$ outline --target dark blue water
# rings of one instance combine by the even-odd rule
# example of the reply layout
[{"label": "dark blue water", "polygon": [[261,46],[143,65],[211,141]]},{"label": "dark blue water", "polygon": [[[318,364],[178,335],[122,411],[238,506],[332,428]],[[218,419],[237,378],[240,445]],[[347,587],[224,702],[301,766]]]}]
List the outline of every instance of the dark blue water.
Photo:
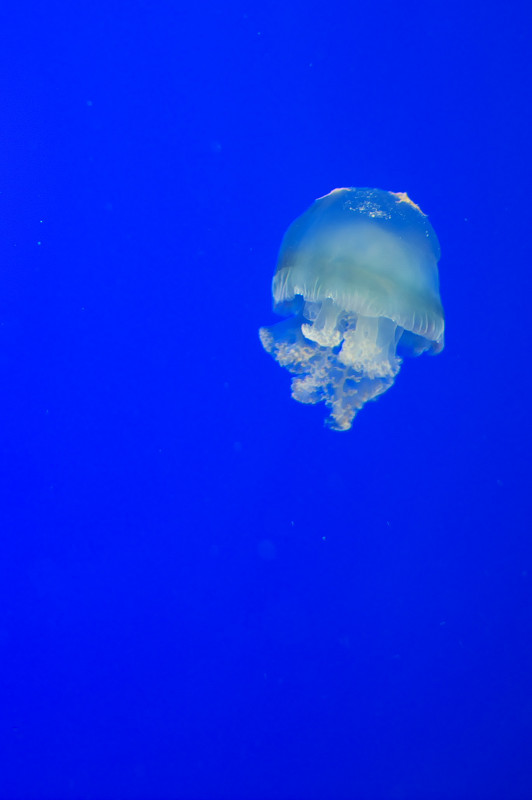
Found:
[{"label": "dark blue water", "polygon": [[[334,800],[531,798],[532,557],[530,467],[530,68],[527,6],[444,3],[195,3],[51,3],[13,3],[1,21],[0,346],[1,559],[0,564],[0,800]],[[365,186],[407,192],[429,216],[441,242],[441,291],[447,318],[446,349],[436,357],[409,358],[392,389],[361,412],[348,434],[324,428],[325,409],[290,400],[288,375],[261,349],[257,328],[274,323],[269,287],[281,238],[292,219],[334,186]]]}]

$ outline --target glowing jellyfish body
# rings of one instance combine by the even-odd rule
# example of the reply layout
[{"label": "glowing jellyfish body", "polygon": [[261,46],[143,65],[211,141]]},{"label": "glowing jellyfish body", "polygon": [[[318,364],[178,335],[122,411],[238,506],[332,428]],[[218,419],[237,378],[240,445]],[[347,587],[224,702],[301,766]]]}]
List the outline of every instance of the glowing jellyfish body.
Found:
[{"label": "glowing jellyfish body", "polygon": [[280,364],[292,373],[292,397],[303,403],[325,402],[332,412],[328,423],[334,430],[349,430],[356,414],[366,402],[377,397],[392,385],[401,365],[396,349],[400,343],[402,353],[418,355],[424,352],[439,353],[444,345],[444,317],[439,292],[438,261],[440,253],[437,237],[427,218],[405,193],[395,193],[374,189],[341,188],[319,199],[289,227],[282,242],[272,287],[274,311],[290,318],[259,331],[262,345]]}]

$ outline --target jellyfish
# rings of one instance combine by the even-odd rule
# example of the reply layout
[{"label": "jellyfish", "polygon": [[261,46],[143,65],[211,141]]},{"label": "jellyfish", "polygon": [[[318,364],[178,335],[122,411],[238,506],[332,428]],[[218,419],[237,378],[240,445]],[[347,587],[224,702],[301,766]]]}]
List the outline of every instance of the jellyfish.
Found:
[{"label": "jellyfish", "polygon": [[292,397],[302,403],[324,403],[330,408],[329,427],[340,432],[350,429],[357,412],[370,400],[375,399],[392,386],[401,366],[403,356],[440,352],[444,345],[444,317],[439,291],[438,260],[441,252],[436,235],[428,219],[407,194],[366,188],[337,188],[317,201],[290,225],[282,241],[272,286],[274,312],[287,318],[258,332],[263,346],[281,366],[292,372]]}]

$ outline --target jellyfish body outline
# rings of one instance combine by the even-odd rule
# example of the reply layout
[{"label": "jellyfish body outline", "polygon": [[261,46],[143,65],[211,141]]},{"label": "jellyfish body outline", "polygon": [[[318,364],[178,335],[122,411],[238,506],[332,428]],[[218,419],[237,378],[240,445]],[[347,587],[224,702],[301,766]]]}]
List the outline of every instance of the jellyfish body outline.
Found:
[{"label": "jellyfish body outline", "polygon": [[320,198],[290,225],[282,241],[272,286],[274,312],[288,318],[258,332],[263,346],[280,364],[292,373],[292,397],[302,403],[324,402],[331,411],[327,424],[334,430],[348,430],[359,410],[370,400],[375,399],[393,384],[402,362],[397,350],[399,345],[402,355],[436,354],[443,349],[445,324],[439,289],[438,261],[440,256],[439,242],[429,220],[406,193],[394,193],[377,189],[341,188]]}]

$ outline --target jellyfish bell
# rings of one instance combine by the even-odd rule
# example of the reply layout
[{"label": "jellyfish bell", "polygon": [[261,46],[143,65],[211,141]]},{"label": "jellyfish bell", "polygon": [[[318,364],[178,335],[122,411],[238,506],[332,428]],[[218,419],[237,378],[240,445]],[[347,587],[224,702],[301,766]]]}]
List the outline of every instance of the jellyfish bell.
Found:
[{"label": "jellyfish bell", "polygon": [[444,316],[439,294],[438,262],[440,251],[436,235],[428,219],[406,194],[372,189],[342,188],[316,200],[310,208],[290,225],[282,241],[272,287],[274,311],[289,318],[259,331],[262,345],[278,362],[292,373],[292,396],[302,403],[324,402],[332,410],[328,425],[337,430],[349,430],[356,414],[366,402],[377,397],[392,385],[401,365],[398,347],[402,355],[440,352],[444,343]]}]

